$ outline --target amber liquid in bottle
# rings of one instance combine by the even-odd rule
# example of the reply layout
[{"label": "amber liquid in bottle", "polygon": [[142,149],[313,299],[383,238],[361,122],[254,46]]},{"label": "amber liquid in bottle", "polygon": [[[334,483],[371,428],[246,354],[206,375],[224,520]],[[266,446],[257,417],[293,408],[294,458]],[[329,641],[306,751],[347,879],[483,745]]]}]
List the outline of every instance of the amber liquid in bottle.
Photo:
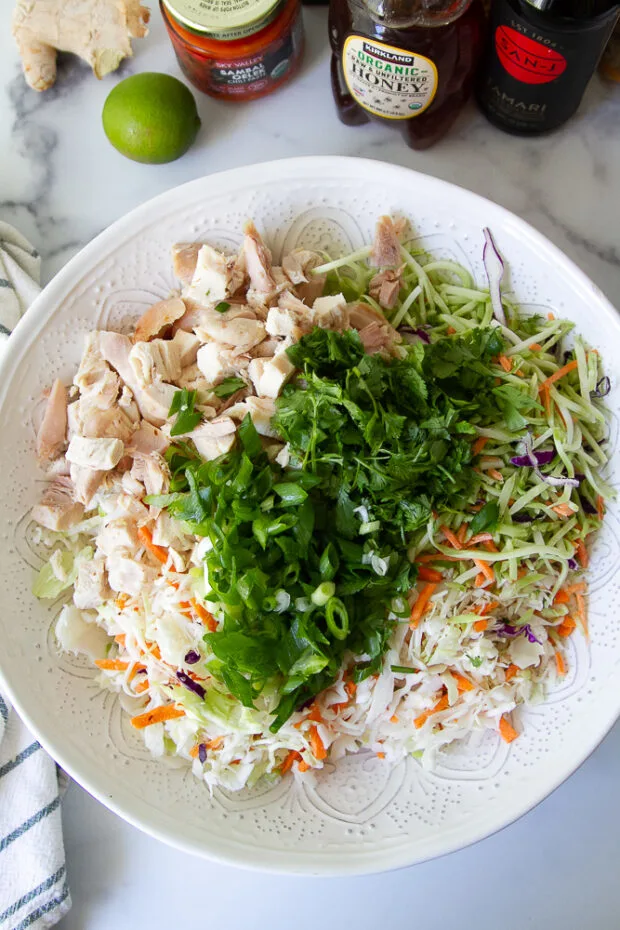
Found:
[{"label": "amber liquid in bottle", "polygon": [[424,149],[434,144],[448,131],[471,94],[482,47],[485,18],[481,0],[364,0],[330,0],[329,29],[332,52],[331,71],[332,90],[341,122],[353,126],[377,119],[399,128],[410,148]]}]

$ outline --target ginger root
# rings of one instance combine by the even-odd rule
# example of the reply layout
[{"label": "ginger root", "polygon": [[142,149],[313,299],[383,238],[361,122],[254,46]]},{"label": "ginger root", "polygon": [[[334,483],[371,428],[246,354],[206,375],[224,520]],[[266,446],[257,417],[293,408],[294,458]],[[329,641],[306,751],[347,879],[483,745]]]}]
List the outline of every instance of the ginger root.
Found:
[{"label": "ginger root", "polygon": [[148,9],[140,5],[140,0],[18,0],[13,14],[12,31],[18,46],[26,80],[33,89],[41,92],[52,86],[56,78],[56,51],[65,51],[78,55],[92,67],[97,78],[101,78],[118,67],[123,58],[133,56],[130,39],[146,36],[150,14]]}]

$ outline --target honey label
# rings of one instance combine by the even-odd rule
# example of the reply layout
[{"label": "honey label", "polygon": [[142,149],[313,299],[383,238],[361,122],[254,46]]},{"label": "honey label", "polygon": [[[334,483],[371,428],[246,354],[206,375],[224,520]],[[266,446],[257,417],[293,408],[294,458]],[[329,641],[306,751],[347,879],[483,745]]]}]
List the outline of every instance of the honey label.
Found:
[{"label": "honey label", "polygon": [[421,114],[430,106],[436,94],[438,82],[437,68],[430,58],[354,34],[347,37],[342,54],[343,72],[349,91],[358,104],[371,113],[389,119],[408,119]]}]

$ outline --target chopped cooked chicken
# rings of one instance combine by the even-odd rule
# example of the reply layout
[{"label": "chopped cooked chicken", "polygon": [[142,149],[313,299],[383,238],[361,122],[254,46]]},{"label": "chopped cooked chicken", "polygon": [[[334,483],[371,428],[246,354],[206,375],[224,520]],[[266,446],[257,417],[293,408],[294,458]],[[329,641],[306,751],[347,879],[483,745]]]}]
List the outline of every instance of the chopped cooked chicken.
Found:
[{"label": "chopped cooked chicken", "polygon": [[129,355],[129,360],[140,386],[145,388],[157,381],[171,382],[179,379],[182,369],[180,344],[174,340],[155,339],[149,342],[137,342],[133,347]]},{"label": "chopped cooked chicken", "polygon": [[336,295],[321,297],[315,299],[312,308],[312,316],[313,324],[323,329],[328,329],[342,331],[348,328],[350,324],[348,308],[344,297],[341,293]]},{"label": "chopped cooked chicken", "polygon": [[78,436],[73,436],[66,453],[67,460],[76,465],[104,471],[110,470],[116,467],[124,453],[124,443],[118,439],[87,438]]},{"label": "chopped cooked chicken", "polygon": [[202,243],[178,243],[172,246],[172,256],[173,270],[175,275],[183,285],[190,285],[195,272],[199,252],[202,247]]},{"label": "chopped cooked chicken", "polygon": [[381,306],[387,309],[393,309],[397,301],[399,293],[403,285],[402,276],[404,265],[397,269],[385,269],[374,276],[369,283],[369,292],[370,296],[377,300]]},{"label": "chopped cooked chicken", "polygon": [[88,399],[89,406],[107,409],[116,403],[120,387],[120,379],[103,358],[99,349],[98,333],[94,332],[88,334],[85,341],[85,346],[80,365],[73,381],[74,386],[78,387],[80,392],[80,399]]},{"label": "chopped cooked chicken", "polygon": [[278,352],[288,347],[287,341],[276,337],[271,338],[266,338],[260,343],[247,353],[253,358],[271,358]]},{"label": "chopped cooked chicken", "polygon": [[265,303],[266,298],[272,295],[277,287],[272,271],[271,253],[264,244],[256,228],[252,222],[248,222],[245,227],[245,233],[243,247],[246,268],[250,281],[250,287],[248,291],[248,298],[249,302]]},{"label": "chopped cooked chicken", "polygon": [[143,484],[147,494],[150,495],[161,494],[167,492],[169,485],[169,472],[166,463],[162,457],[155,453],[150,455],[135,455],[130,475]]},{"label": "chopped cooked chicken", "polygon": [[[118,439],[124,442],[129,440],[136,428],[136,420],[133,415],[134,410],[121,407],[119,400],[119,405],[103,409],[90,405],[90,396],[78,400],[69,406],[69,431],[70,439],[77,435],[93,439]],[[139,414],[134,404],[135,414]]]},{"label": "chopped cooked chicken", "polygon": [[379,352],[390,353],[396,343],[401,342],[401,338],[397,331],[387,323],[381,324],[375,321],[373,321],[359,331],[359,335],[365,350],[369,354],[375,354]]},{"label": "chopped cooked chicken", "polygon": [[197,365],[209,386],[214,386],[218,384],[225,378],[238,375],[248,367],[248,357],[238,355],[235,351],[215,342],[209,342],[199,349],[197,357]]},{"label": "chopped cooked chicken", "polygon": [[159,302],[148,309],[140,318],[136,326],[134,337],[134,342],[147,341],[162,335],[178,320],[185,314],[186,310],[183,300],[177,297],[173,297]]},{"label": "chopped cooked chicken", "polygon": [[95,609],[112,596],[112,592],[108,584],[106,571],[105,560],[98,558],[80,562],[78,567],[77,578],[75,583],[73,599],[75,606],[81,609]]},{"label": "chopped cooked chicken", "polygon": [[51,460],[57,458],[63,450],[65,444],[67,431],[67,390],[61,381],[57,379],[52,386],[46,405],[44,415],[37,436],[37,454],[40,460]]},{"label": "chopped cooked chicken", "polygon": [[185,297],[204,306],[213,306],[225,300],[229,295],[229,285],[230,279],[229,258],[205,243],[198,253],[197,260],[193,276],[190,284],[183,293]]},{"label": "chopped cooked chicken", "polygon": [[239,402],[230,407],[227,411],[227,415],[239,423],[249,414],[258,433],[263,436],[271,438],[277,438],[278,434],[271,424],[271,420],[275,413],[275,403],[273,399],[268,397],[259,397],[249,396],[243,402]]},{"label": "chopped cooked chicken", "polygon": [[135,521],[126,517],[110,520],[99,533],[97,537],[97,548],[104,556],[111,556],[116,552],[124,551],[131,554],[135,553],[141,546],[139,540]]},{"label": "chopped cooked chicken", "polygon": [[212,460],[229,451],[235,442],[236,426],[230,415],[203,423],[185,437],[192,440],[199,454],[206,460]]},{"label": "chopped cooked chicken", "polygon": [[248,372],[258,395],[271,398],[276,398],[284,385],[294,372],[295,367],[289,360],[285,352],[280,352],[271,359],[255,358],[249,364]]},{"label": "chopped cooked chicken", "polygon": [[128,557],[115,552],[106,558],[109,585],[114,591],[132,596],[139,596],[141,592],[147,585],[151,584],[157,575],[157,569],[148,565],[140,563]]},{"label": "chopped cooked chicken", "polygon": [[282,261],[282,267],[288,278],[295,287],[295,291],[298,296],[309,304],[322,295],[326,280],[326,274],[313,274],[313,269],[319,266],[323,260],[318,253],[302,249],[297,249],[285,255]]},{"label": "chopped cooked chicken", "polygon": [[41,525],[53,531],[65,531],[80,522],[83,516],[84,508],[82,504],[74,499],[73,494],[74,489],[71,480],[67,477],[62,476],[54,479],[46,488],[39,504],[35,505],[32,511],[32,518]]},{"label": "chopped cooked chicken", "polygon": [[305,334],[311,331],[313,325],[313,318],[311,309],[288,290],[279,296],[278,306],[270,309],[268,313],[265,325],[266,331],[269,335],[285,337],[293,341],[298,341]]},{"label": "chopped cooked chicken", "polygon": [[398,236],[398,229],[390,216],[382,216],[377,223],[375,237],[372,250],[369,257],[369,262],[371,266],[381,268],[397,266],[401,260],[401,248]]},{"label": "chopped cooked chicken", "polygon": [[133,455],[137,453],[148,455],[152,453],[163,453],[169,445],[169,439],[163,432],[146,421],[142,421],[139,427],[132,435],[126,449],[129,454]]},{"label": "chopped cooked chicken", "polygon": [[99,489],[106,473],[105,471],[72,463],[70,466],[70,476],[74,486],[74,495],[77,500],[86,507],[90,505],[94,496]]},{"label": "chopped cooked chicken", "polygon": [[203,314],[200,325],[194,329],[203,342],[215,341],[235,348],[238,353],[245,352],[262,341],[265,335],[265,327],[263,323],[255,318],[253,313],[249,319],[251,311],[239,312],[229,310],[223,313],[212,310],[206,310]]},{"label": "chopped cooked chicken", "polygon": [[195,363],[198,350],[201,344],[201,340],[194,334],[180,329],[176,331],[171,343],[178,349],[181,368],[184,368]]},{"label": "chopped cooked chicken", "polygon": [[135,399],[141,413],[144,418],[155,425],[161,425],[167,418],[175,391],[172,385],[161,381],[157,381],[145,388],[141,387],[130,363],[129,358],[132,347],[132,343],[129,338],[118,333],[110,332],[98,332],[100,351],[107,362],[117,371],[121,378],[133,393]]},{"label": "chopped cooked chicken", "polygon": [[385,316],[368,304],[362,301],[348,305],[350,325],[354,328],[360,330],[372,322],[377,322],[381,324],[386,322]]}]

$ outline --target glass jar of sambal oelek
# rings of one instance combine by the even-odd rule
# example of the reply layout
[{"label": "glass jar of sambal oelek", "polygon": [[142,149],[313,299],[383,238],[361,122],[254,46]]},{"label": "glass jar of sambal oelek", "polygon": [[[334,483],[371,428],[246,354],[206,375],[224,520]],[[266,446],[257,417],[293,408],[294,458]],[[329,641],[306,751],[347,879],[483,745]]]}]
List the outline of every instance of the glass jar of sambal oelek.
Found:
[{"label": "glass jar of sambal oelek", "polygon": [[249,100],[269,94],[287,81],[299,67],[303,55],[304,37],[300,0],[160,0],[162,14],[183,73],[196,88],[214,97],[232,100]]}]

